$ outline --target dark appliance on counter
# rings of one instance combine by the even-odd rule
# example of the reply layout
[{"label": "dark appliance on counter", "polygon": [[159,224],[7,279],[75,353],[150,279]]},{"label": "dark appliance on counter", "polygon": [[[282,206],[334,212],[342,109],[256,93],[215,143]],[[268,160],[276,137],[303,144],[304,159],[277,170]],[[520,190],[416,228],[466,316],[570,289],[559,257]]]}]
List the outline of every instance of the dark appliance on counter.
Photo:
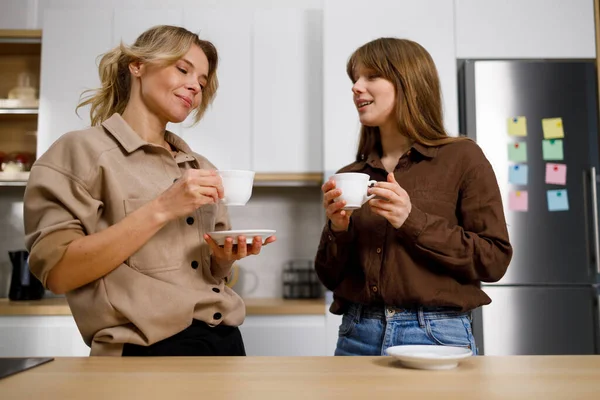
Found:
[{"label": "dark appliance on counter", "polygon": [[8,299],[16,301],[37,300],[41,299],[44,295],[45,290],[42,284],[31,272],[29,268],[28,258],[29,256],[28,252],[24,250],[17,251],[9,251],[9,257],[12,264],[12,273]]}]

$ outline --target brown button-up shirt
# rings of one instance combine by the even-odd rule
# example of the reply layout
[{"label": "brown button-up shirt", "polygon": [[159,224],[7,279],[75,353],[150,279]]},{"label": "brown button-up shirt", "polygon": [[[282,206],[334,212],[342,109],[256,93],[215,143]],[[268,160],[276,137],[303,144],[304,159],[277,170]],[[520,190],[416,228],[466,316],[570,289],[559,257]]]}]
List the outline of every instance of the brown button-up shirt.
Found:
[{"label": "brown button-up shirt", "polygon": [[[120,115],[115,114],[100,126],[68,133],[59,138],[36,162],[31,171],[24,199],[26,245],[30,252],[30,269],[45,284],[49,271],[58,263],[70,243],[76,238],[98,232],[116,223],[163,192],[188,168],[216,169],[208,160],[194,153],[182,139],[167,131],[165,139],[178,151],[174,157],[167,149],[146,142],[130,128]],[[210,249],[203,237],[204,232],[231,229],[226,207],[221,204],[204,205],[188,216],[172,221],[165,226],[125,262],[104,277],[65,294],[72,313],[85,342],[91,347],[91,355],[121,355],[124,343],[149,345],[178,333],[197,319],[212,324],[240,325],[246,315],[242,299],[225,284],[224,277],[230,272],[211,265]]]},{"label": "brown button-up shirt", "polygon": [[[512,256],[499,188],[493,169],[481,150],[474,142],[465,140],[437,147],[428,147],[416,143],[399,161],[394,171],[397,182],[410,196],[412,210],[404,224],[397,230],[384,218],[373,213],[367,203],[352,214],[348,232],[333,233],[327,223],[323,231],[315,262],[318,275],[326,287],[334,292],[334,302],[330,308],[333,313],[342,314],[350,302],[371,305],[388,305],[404,308],[445,306],[458,308],[465,311],[490,303],[490,299],[480,288],[480,282],[497,282],[505,273]],[[342,168],[339,172],[362,172],[379,181],[386,181],[387,173],[377,154],[371,154],[364,160]]]}]

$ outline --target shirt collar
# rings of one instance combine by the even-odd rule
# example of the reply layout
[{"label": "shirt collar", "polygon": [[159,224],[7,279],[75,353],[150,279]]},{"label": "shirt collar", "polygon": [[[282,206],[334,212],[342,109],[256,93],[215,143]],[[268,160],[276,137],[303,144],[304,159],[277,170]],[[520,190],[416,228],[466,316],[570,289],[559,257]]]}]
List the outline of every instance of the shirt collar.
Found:
[{"label": "shirt collar", "polygon": [[[361,160],[359,160],[349,167],[349,172],[355,172],[363,170],[366,165],[368,165],[373,168],[385,169],[382,164],[380,155],[376,151],[372,151],[370,154],[361,156]],[[428,146],[415,142],[408,151],[410,152],[415,151],[421,155],[425,157],[430,159],[434,158],[437,154],[439,150],[439,146]]]},{"label": "shirt collar", "polygon": [[[151,144],[143,140],[128,124],[119,113],[115,113],[101,124],[119,143],[129,154],[144,146],[149,146]],[[185,153],[183,158],[179,153],[176,158],[178,162],[183,161],[189,161],[195,159],[193,152],[186,142],[181,138],[175,134],[169,131],[165,131],[165,140],[175,148],[180,153]]]}]

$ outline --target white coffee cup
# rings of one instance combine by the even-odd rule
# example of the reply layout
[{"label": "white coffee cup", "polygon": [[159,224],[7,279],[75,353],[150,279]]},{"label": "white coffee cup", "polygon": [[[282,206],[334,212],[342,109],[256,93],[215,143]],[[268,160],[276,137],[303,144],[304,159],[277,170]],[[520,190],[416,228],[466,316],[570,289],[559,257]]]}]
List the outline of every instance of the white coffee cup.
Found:
[{"label": "white coffee cup", "polygon": [[243,206],[248,202],[252,195],[253,183],[255,175],[255,171],[241,170],[221,170],[217,171],[221,178],[224,190],[224,198],[222,199],[224,203],[229,206]]},{"label": "white coffee cup", "polygon": [[374,194],[368,195],[367,189],[378,182],[375,180],[369,180],[369,175],[362,173],[354,173],[349,172],[345,173],[340,173],[333,175],[332,179],[336,182],[336,188],[341,190],[342,194],[334,200],[337,201],[346,201],[345,210],[352,210],[360,208],[364,204],[375,196]]}]

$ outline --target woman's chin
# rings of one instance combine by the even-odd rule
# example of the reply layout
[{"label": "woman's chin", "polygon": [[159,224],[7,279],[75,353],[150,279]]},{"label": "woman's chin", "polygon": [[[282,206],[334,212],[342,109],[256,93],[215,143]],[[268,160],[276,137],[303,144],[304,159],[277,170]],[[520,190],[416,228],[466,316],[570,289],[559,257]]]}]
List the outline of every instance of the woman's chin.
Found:
[{"label": "woman's chin", "polygon": [[363,126],[370,127],[375,127],[379,126],[379,124],[371,119],[364,118],[360,118],[360,121]]},{"label": "woman's chin", "polygon": [[184,122],[188,117],[191,113],[188,113],[184,114],[174,114],[169,117],[169,122],[174,124]]}]

